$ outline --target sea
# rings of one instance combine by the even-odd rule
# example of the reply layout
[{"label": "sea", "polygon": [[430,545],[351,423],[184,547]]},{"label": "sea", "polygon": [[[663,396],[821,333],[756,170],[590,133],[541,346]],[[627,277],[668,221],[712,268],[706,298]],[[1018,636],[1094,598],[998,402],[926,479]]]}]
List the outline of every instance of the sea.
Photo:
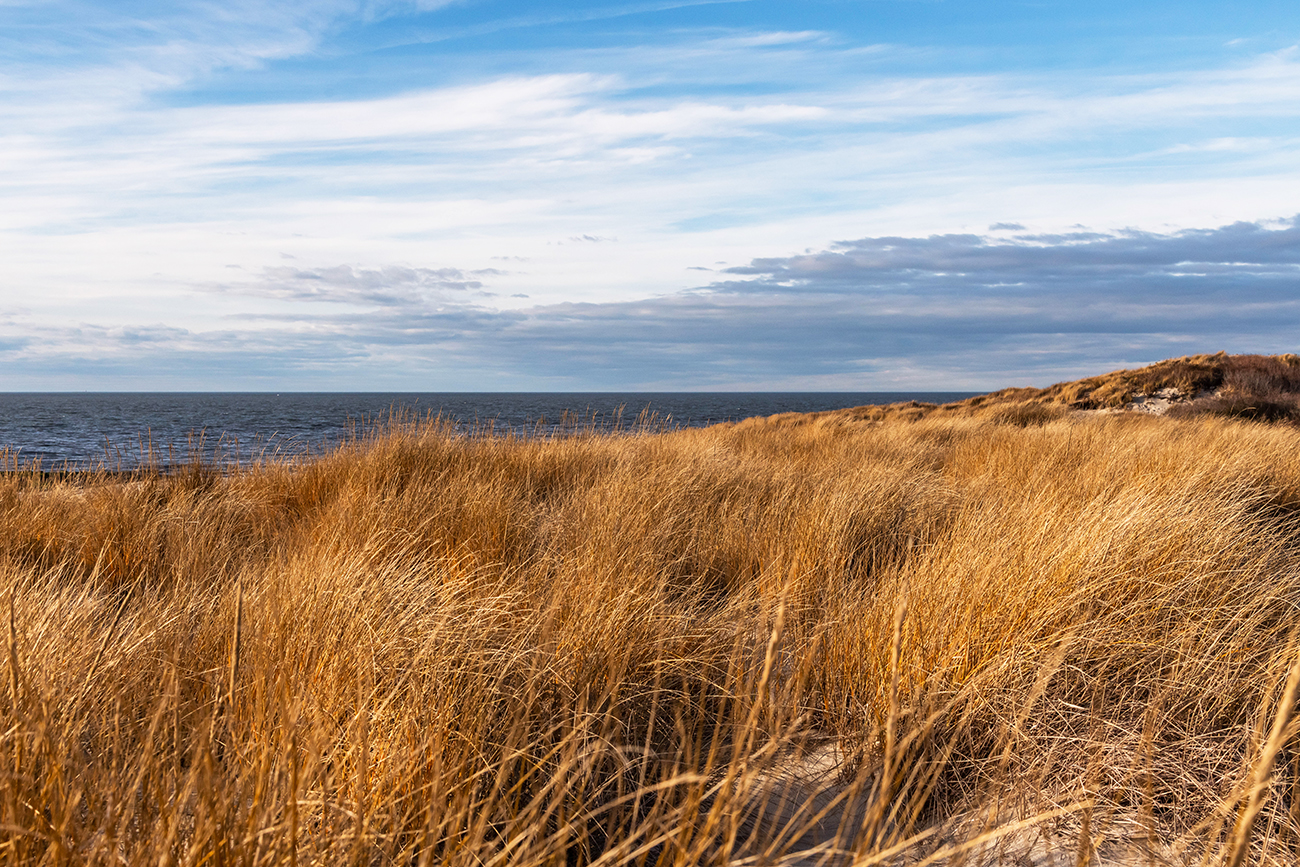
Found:
[{"label": "sea", "polygon": [[365,434],[395,418],[414,419],[437,417],[465,435],[555,436],[584,431],[611,433],[636,429],[672,430],[787,412],[810,412],[913,400],[942,403],[974,396],[968,392],[822,392],[334,393],[78,393],[0,393],[0,463],[4,468],[81,469],[90,468],[133,469],[148,461],[164,467],[200,460],[222,464],[308,457]]}]

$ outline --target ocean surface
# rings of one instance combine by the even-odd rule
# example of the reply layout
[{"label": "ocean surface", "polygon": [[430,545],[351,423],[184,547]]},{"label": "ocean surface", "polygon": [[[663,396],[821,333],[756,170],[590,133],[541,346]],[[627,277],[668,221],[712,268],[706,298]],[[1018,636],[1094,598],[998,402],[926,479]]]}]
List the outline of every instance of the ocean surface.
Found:
[{"label": "ocean surface", "polygon": [[656,428],[692,427],[784,412],[806,412],[911,400],[946,402],[972,396],[969,392],[931,392],[797,393],[749,393],[0,393],[0,456],[8,468],[38,464],[45,469],[96,466],[130,469],[152,451],[155,461],[166,466],[198,458],[223,462],[303,456],[323,451],[388,420],[394,413],[411,417],[440,416],[465,432],[547,436],[583,428],[607,431],[634,427],[639,419]]}]

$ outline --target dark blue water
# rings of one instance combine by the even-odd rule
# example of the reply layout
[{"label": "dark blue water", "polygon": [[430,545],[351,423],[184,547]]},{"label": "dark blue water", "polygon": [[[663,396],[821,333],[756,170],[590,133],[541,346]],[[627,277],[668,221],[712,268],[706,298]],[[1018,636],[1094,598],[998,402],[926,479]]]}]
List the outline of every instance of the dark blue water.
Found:
[{"label": "dark blue water", "polygon": [[970,397],[971,393],[902,392],[874,393],[761,393],[0,393],[0,450],[8,449],[8,465],[39,463],[49,470],[67,464],[132,468],[149,449],[163,465],[188,460],[197,455],[222,461],[304,455],[322,451],[399,412],[418,415],[440,414],[464,431],[546,435],[582,427],[606,431],[635,425],[639,415],[664,428],[695,426],[785,412],[806,412],[911,400],[945,402]]}]

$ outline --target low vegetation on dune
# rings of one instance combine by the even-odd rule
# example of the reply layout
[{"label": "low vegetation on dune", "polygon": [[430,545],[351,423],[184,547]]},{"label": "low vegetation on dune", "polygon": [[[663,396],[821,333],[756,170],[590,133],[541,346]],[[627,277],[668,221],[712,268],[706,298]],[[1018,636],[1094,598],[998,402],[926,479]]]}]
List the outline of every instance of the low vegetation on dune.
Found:
[{"label": "low vegetation on dune", "polygon": [[[1143,368],[1115,372],[1041,388],[1008,388],[953,403],[940,405],[912,402],[820,413],[854,421],[914,420],[925,417],[980,418],[1016,424],[1039,424],[1073,412],[1134,410],[1186,418],[1204,415],[1300,424],[1300,355],[1229,355],[1224,352],[1166,360]],[[791,413],[787,420],[803,420]]]},{"label": "low vegetation on dune", "polygon": [[[1022,413],[1026,416],[935,413],[883,422],[830,413],[793,424],[779,416],[698,430],[525,438],[463,435],[436,420],[398,421],[308,462],[56,476],[22,469],[0,477],[0,613],[4,635],[0,714],[0,856],[12,863],[99,864],[647,865],[752,864],[1295,864],[1300,851],[1300,722],[1293,717],[1300,677],[1300,429],[1209,414]],[[1221,388],[1247,368],[1225,362]],[[1177,375],[1207,361],[1169,363]]]}]

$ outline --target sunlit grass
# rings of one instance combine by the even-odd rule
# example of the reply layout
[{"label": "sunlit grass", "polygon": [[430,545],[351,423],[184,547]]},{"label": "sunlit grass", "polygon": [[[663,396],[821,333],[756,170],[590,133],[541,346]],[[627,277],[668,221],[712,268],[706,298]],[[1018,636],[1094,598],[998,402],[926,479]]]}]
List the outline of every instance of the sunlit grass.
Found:
[{"label": "sunlit grass", "polygon": [[0,613],[6,621],[0,735],[0,855],[16,863],[238,864],[613,864],[836,863],[981,863],[1014,856],[1155,863],[1294,863],[1300,846],[1293,641],[1300,590],[1300,431],[1210,418],[1184,420],[1052,413],[1040,418],[936,418],[880,424],[841,417],[758,420],[703,430],[537,439],[462,436],[438,422],[401,422],[311,461],[119,476],[11,472],[0,478]]}]

